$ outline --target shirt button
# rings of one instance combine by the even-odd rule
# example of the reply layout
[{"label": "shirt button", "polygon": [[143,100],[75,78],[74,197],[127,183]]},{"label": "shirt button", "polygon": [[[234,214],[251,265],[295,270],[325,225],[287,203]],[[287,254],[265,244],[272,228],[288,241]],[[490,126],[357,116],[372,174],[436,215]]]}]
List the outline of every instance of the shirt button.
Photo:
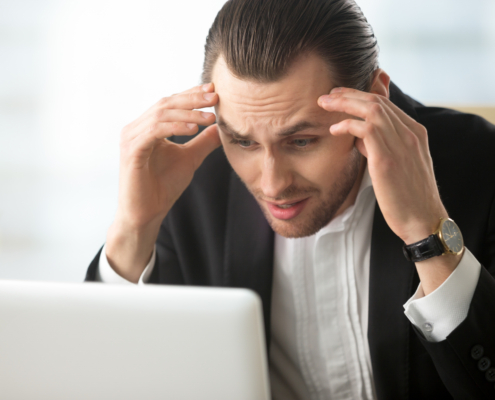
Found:
[{"label": "shirt button", "polygon": [[471,352],[471,356],[474,360],[478,360],[482,357],[484,352],[484,348],[480,345],[476,345],[472,348]]},{"label": "shirt button", "polygon": [[432,332],[433,328],[433,324],[426,322],[423,326],[425,331],[428,332]]},{"label": "shirt button", "polygon": [[481,371],[485,371],[489,368],[491,364],[491,360],[485,356],[478,361],[478,369]]},{"label": "shirt button", "polygon": [[487,381],[491,382],[495,382],[495,368],[491,368],[486,371],[485,376],[487,380]]}]

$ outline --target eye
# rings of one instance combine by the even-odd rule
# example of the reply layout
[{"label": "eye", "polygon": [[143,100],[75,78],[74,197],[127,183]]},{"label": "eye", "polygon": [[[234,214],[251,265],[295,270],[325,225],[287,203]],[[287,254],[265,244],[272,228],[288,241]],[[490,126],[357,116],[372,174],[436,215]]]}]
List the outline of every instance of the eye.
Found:
[{"label": "eye", "polygon": [[291,142],[298,147],[305,147],[311,143],[312,141],[312,139],[295,139]]},{"label": "eye", "polygon": [[251,146],[253,143],[253,141],[249,140],[237,140],[237,143],[242,147],[246,147],[246,148]]},{"label": "eye", "polygon": [[254,142],[250,140],[240,140],[233,138],[230,141],[231,144],[238,145],[243,148],[248,148],[252,146]]}]

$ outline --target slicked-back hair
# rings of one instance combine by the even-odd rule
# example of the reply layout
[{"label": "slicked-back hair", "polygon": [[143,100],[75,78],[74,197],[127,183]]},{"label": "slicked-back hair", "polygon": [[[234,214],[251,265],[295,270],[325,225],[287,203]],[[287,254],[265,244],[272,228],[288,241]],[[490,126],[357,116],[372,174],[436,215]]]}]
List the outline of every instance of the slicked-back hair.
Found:
[{"label": "slicked-back hair", "polygon": [[284,77],[290,67],[297,57],[304,54],[313,53],[321,57],[327,64],[332,81],[335,85],[369,91],[374,71],[378,68],[378,44],[372,29],[354,0],[229,0],[218,13],[206,39],[204,64],[202,78],[203,83],[211,82],[213,69],[219,57],[223,57],[231,73],[239,79],[264,83],[274,82]]}]

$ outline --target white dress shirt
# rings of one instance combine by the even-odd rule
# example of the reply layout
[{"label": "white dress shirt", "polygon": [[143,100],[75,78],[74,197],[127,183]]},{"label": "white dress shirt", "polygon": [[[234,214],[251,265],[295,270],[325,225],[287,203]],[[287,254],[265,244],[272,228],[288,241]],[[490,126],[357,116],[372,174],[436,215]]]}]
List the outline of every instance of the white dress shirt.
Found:
[{"label": "white dress shirt", "polygon": [[[338,400],[375,399],[372,369],[367,336],[370,251],[374,209],[376,201],[369,173],[366,169],[355,203],[313,236],[297,239],[288,239],[276,234],[274,254],[274,268],[271,313],[270,378],[273,400],[306,400],[327,399]],[[444,284],[425,297],[420,284],[415,294],[404,305],[406,317],[425,335],[428,341],[437,342],[443,340],[465,319],[480,274],[480,264],[466,248],[460,263]],[[118,275],[110,266],[103,248],[96,279],[108,283],[131,283]],[[155,253],[140,277],[139,284],[147,283],[155,264]]]}]

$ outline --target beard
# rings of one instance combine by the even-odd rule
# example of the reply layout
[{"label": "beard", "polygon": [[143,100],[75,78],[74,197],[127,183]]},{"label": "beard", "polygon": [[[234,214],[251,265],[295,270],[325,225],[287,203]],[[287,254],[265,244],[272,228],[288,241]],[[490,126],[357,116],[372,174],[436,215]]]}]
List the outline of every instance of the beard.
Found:
[{"label": "beard", "polygon": [[358,178],[362,157],[358,150],[354,147],[350,154],[349,159],[342,169],[337,180],[326,193],[315,187],[300,187],[293,185],[289,186],[280,196],[273,200],[286,200],[302,198],[308,195],[312,195],[312,200],[318,202],[309,210],[305,210],[298,216],[290,220],[281,220],[274,218],[267,208],[262,199],[263,195],[262,191],[258,189],[252,189],[245,185],[257,201],[271,228],[280,235],[289,238],[300,238],[313,235],[330,222],[338,211],[347,198]]}]

